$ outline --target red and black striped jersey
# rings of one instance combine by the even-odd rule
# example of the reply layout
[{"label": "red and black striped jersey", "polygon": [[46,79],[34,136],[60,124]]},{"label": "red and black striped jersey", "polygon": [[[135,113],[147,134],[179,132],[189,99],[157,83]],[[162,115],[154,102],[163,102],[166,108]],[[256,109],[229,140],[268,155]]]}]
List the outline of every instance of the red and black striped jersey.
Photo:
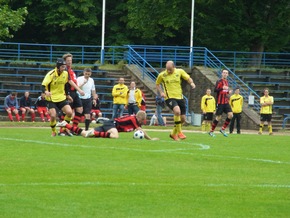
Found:
[{"label": "red and black striped jersey", "polygon": [[[75,73],[72,69],[71,67],[67,67],[67,70],[70,77],[70,81],[71,80],[77,85],[78,85],[77,82],[77,78]],[[68,83],[69,87],[70,92],[71,91],[75,91],[75,88],[69,84]]]},{"label": "red and black striped jersey", "polygon": [[223,86],[228,86],[228,81],[225,79],[221,79],[217,81],[215,87],[214,92],[218,93],[217,94],[216,99],[217,104],[228,104],[229,102],[229,90],[225,90],[224,91]]},{"label": "red and black striped jersey", "polygon": [[119,133],[120,132],[127,132],[134,131],[136,128],[141,127],[141,123],[140,125],[137,120],[136,115],[128,115],[121,117],[113,119],[115,120],[115,125]]}]

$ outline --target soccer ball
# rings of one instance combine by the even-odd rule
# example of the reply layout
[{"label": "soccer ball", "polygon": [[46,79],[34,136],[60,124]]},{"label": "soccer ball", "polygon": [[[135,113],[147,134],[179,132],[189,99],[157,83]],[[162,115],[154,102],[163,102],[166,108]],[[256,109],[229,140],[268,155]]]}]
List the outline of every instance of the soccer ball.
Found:
[{"label": "soccer ball", "polygon": [[92,124],[96,124],[96,120],[92,120],[91,122]]},{"label": "soccer ball", "polygon": [[136,139],[143,139],[144,137],[144,132],[140,130],[138,130],[134,132],[133,138]]}]

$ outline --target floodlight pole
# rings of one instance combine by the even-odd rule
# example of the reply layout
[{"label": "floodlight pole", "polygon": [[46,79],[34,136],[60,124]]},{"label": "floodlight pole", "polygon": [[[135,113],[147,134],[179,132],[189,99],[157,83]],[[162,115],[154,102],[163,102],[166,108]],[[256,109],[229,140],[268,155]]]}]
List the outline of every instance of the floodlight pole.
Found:
[{"label": "floodlight pole", "polygon": [[104,48],[104,44],[105,38],[104,40],[105,34],[105,12],[106,0],[103,0],[102,16],[102,34],[101,49],[101,63],[103,66],[104,62],[104,56],[105,52]]},{"label": "floodlight pole", "polygon": [[192,4],[191,17],[191,27],[190,42],[190,54],[189,67],[192,68],[193,64],[193,41],[194,25],[194,8],[195,2],[196,1],[192,0]]}]

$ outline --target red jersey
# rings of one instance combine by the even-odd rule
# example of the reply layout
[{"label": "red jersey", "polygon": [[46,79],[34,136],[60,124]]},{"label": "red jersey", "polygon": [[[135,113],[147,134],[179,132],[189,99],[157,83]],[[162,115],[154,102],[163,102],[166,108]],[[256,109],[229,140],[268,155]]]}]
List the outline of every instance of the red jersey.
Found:
[{"label": "red jersey", "polygon": [[214,91],[217,93],[217,98],[216,100],[217,104],[228,104],[229,102],[229,90],[223,90],[223,86],[228,86],[228,81],[225,79],[221,79],[217,81],[215,87]]},{"label": "red jersey", "polygon": [[115,120],[115,125],[119,133],[120,132],[127,132],[134,131],[136,128],[141,127],[141,123],[140,125],[137,120],[136,115],[129,115],[125,116],[113,119]]},{"label": "red jersey", "polygon": [[[72,69],[71,67],[67,67],[67,69],[70,79],[71,80],[77,85],[78,85],[77,82],[77,78],[75,73]],[[68,90],[75,91],[75,88],[70,85],[69,84],[70,89]]]}]

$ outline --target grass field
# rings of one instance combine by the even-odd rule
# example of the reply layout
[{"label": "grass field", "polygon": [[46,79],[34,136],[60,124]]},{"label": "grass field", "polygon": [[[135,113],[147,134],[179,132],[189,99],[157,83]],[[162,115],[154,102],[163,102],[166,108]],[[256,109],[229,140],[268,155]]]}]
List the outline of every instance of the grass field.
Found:
[{"label": "grass field", "polygon": [[50,130],[46,128],[5,128],[0,128],[0,217],[30,217],[170,217],[290,217],[290,150],[289,135],[260,136],[256,134],[231,135],[227,138],[218,133],[214,139],[203,133],[187,132],[187,139],[176,143],[168,138],[169,131],[147,130],[152,137],[160,137],[159,141],[138,140],[132,139],[133,133],[121,133],[120,139],[109,139],[83,138],[78,136],[70,137],[50,137]]}]

